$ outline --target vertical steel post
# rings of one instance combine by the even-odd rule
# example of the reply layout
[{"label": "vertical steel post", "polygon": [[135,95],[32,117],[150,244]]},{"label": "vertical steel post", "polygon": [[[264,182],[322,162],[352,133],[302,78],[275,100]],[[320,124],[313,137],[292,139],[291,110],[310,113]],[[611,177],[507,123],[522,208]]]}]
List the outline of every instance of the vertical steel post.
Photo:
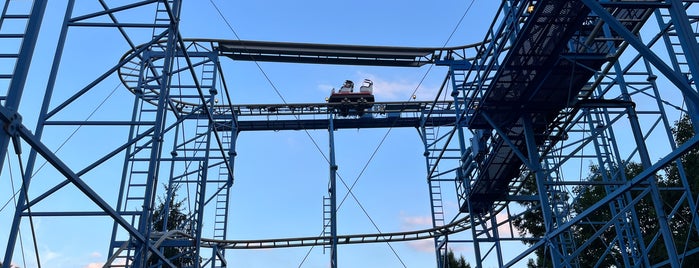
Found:
[{"label": "vertical steel post", "polygon": [[[687,79],[667,65],[663,60],[626,28],[598,2],[594,0],[581,0],[613,30],[634,48],[660,72],[664,74],[668,80],[676,86],[682,93],[689,106],[689,110],[693,111],[690,115],[695,123],[695,130],[699,127],[697,123],[699,120],[699,115],[695,114],[699,109],[699,92],[692,88]],[[684,30],[679,30],[678,33],[682,31],[690,31],[691,27],[685,27],[681,25],[688,21],[687,15],[681,7],[682,3],[678,0],[668,0],[672,2],[669,11],[674,14],[673,20],[677,19]],[[690,50],[696,50],[696,41],[687,40],[695,37],[693,36],[685,36],[685,41],[680,43],[685,43],[694,42],[695,44],[690,46],[686,44]],[[689,64],[690,66],[699,64],[696,61]],[[692,56],[695,58],[699,56]],[[688,62],[692,60],[688,59]],[[691,67],[695,69],[699,68]]]},{"label": "vertical steel post", "polygon": [[[532,171],[535,175],[537,189],[539,194],[540,202],[546,233],[551,233],[554,227],[553,224],[553,217],[549,200],[549,192],[545,183],[547,176],[541,166],[540,159],[536,142],[532,119],[529,114],[522,114],[521,121],[523,126],[528,156],[527,166],[533,169]],[[553,262],[553,267],[562,267],[562,264],[566,256],[560,252],[560,245],[557,245],[557,238],[553,237],[551,241],[547,241],[547,245],[549,249],[550,255]]]},{"label": "vertical steel post", "polygon": [[334,120],[332,111],[329,115],[329,137],[330,181],[329,193],[331,202],[331,238],[331,268],[337,268],[337,224],[336,193],[337,195],[336,186],[336,179],[338,166],[337,166],[335,157],[334,134]]},{"label": "vertical steel post", "polygon": [[[176,57],[177,41],[179,33],[178,28],[179,18],[173,18],[168,28],[166,48],[165,49],[160,81],[159,95],[152,139],[152,148],[149,156],[150,161],[148,169],[147,180],[144,194],[143,209],[139,218],[138,231],[146,237],[146,241],[143,245],[139,245],[135,255],[134,267],[145,267],[147,260],[148,244],[150,240],[152,208],[154,201],[154,194],[156,189],[159,170],[159,160],[161,156],[162,144],[162,137],[166,118],[167,108],[167,103],[170,96],[169,92],[170,90],[171,76],[173,63]],[[180,1],[173,1],[173,12],[177,17]]]},{"label": "vertical steel post", "polygon": [[[208,120],[208,130],[205,136],[206,142],[203,162],[201,165],[201,174],[198,181],[200,190],[198,190],[197,203],[198,201],[198,208],[196,218],[196,229],[194,235],[195,244],[194,255],[195,258],[200,259],[201,243],[201,238],[203,227],[204,207],[205,209],[206,192],[208,176],[209,162],[211,147],[211,141],[212,133],[216,125],[215,121]],[[208,107],[207,113],[212,114],[214,110],[214,105],[216,93],[215,87],[210,89],[210,96],[207,104],[202,104],[206,107]],[[195,267],[199,266],[198,260],[194,260]]]},{"label": "vertical steel post", "polygon": [[[9,86],[8,92],[4,104],[5,108],[16,113],[18,111],[22,95],[23,94],[31,61],[33,56],[45,11],[48,0],[35,0],[31,9],[25,31],[25,34],[19,50],[19,53]],[[10,136],[7,131],[0,131],[0,172],[1,174],[10,139]]]},{"label": "vertical steel post", "polygon": [[[680,267],[679,259],[670,226],[668,222],[667,215],[664,210],[664,203],[660,195],[657,183],[657,177],[653,175],[648,180],[652,199],[659,225],[660,230],[659,230],[662,235],[666,250],[668,255],[668,259],[672,267]],[[641,130],[637,115],[634,107],[628,107],[627,110],[631,127],[638,150],[642,165],[646,169],[650,168],[652,164]]]},{"label": "vertical steel post", "polygon": [[[466,111],[462,111],[461,106],[465,110],[469,109],[469,104],[466,98],[466,92],[462,85],[462,89],[460,93],[455,82],[453,81],[453,89],[451,95],[454,99],[455,126],[458,138],[460,155],[462,160],[467,151],[466,148],[471,146],[466,144],[466,140],[464,134],[463,125],[465,124],[464,120],[468,120],[464,115],[468,113]],[[478,268],[482,267],[482,256],[480,250],[480,246],[478,238],[478,233],[475,228],[477,225],[474,215],[470,217],[470,219],[472,228],[471,228],[474,244],[474,249],[476,260],[476,267]],[[464,163],[461,159],[457,171],[457,180],[464,180],[466,176],[463,172],[463,167]],[[453,68],[450,68],[450,73],[454,81],[455,76]],[[469,197],[466,201],[470,211],[472,211]],[[465,189],[469,189],[470,182],[464,182]],[[445,248],[448,243],[448,236],[445,239]],[[441,256],[440,261],[443,261],[446,256]],[[437,247],[436,251],[441,253]],[[464,95],[460,99],[459,95]]]},{"label": "vertical steel post", "polygon": [[[27,28],[27,34],[31,39],[25,37],[17,64],[21,73],[21,79],[17,79],[17,70],[16,68],[8,94],[8,101],[11,94],[15,103],[6,104],[6,108],[17,110],[26,78],[26,77],[41,23],[46,6],[46,1],[35,1]],[[44,122],[55,83],[59,65],[61,58],[67,34],[68,22],[70,16],[75,2],[71,0],[68,2],[54,57],[51,71],[46,89],[35,132],[36,137],[40,139],[43,133]],[[28,158],[24,176],[15,211],[13,223],[9,232],[5,256],[3,263],[10,266],[12,259],[21,221],[22,214],[25,209],[26,194],[30,184],[37,153],[33,148]],[[9,143],[9,137],[5,131],[0,131],[0,173],[1,173],[5,157]],[[27,58],[23,59],[23,53],[29,53]],[[12,93],[16,86],[19,92]],[[23,67],[19,68],[20,62],[22,63]]]},{"label": "vertical steel post", "polygon": [[[636,210],[632,208],[631,213],[633,227],[626,227],[630,233],[630,228],[634,228],[632,233],[628,238],[637,249],[645,250],[646,244],[643,239]],[[624,73],[619,62],[613,63],[616,76],[615,80],[618,84],[621,94],[623,100],[631,102],[632,100],[628,90],[628,85],[624,76]],[[642,262],[645,266],[650,266],[648,255],[634,251],[633,257],[635,265],[639,265]],[[643,141],[643,134],[639,125],[638,118],[634,116],[631,123],[634,136],[640,136]],[[615,152],[614,153],[617,158],[618,165],[620,166],[620,173],[624,176],[623,180],[626,180],[625,165],[619,157],[618,147],[615,144],[613,148]],[[633,198],[631,193],[627,193],[624,198],[630,203]],[[614,133],[613,128],[608,129],[612,140],[616,140]],[[611,35],[611,31],[607,25],[603,29],[606,35]],[[648,61],[644,59],[646,70],[647,72],[651,73],[651,68],[647,65]],[[622,251],[622,256],[624,256],[626,260],[628,254],[626,251]],[[616,48],[610,44],[611,52],[616,52]],[[605,114],[605,120],[610,121],[609,114]],[[629,106],[626,110],[633,110],[635,107]],[[659,103],[659,108],[662,109],[662,104]],[[621,248],[627,248],[623,243]]]},{"label": "vertical steel post", "polygon": [[[697,42],[695,34],[690,23],[690,19],[687,14],[682,0],[667,0],[671,4],[668,10],[681,47],[683,52],[683,56],[687,61],[687,66],[692,74],[692,78],[696,81],[697,77],[699,77],[699,45]],[[688,99],[688,107],[695,132],[699,134],[699,108],[699,104],[691,99]]]}]

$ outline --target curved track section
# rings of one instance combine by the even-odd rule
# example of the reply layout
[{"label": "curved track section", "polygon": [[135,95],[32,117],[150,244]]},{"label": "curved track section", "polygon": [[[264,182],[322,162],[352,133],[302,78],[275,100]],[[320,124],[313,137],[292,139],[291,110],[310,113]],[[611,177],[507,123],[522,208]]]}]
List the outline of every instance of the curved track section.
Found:
[{"label": "curved track section", "polygon": [[[488,41],[464,46],[444,48],[421,48],[337,45],[225,40],[211,39],[188,39],[184,41],[187,53],[179,52],[178,57],[196,57],[213,53],[236,60],[244,60],[328,64],[385,66],[402,67],[417,67],[429,64],[448,64],[473,60],[484,51]],[[144,62],[144,57],[134,56],[134,52],[139,54],[143,45],[124,54],[122,60],[132,58],[117,71],[125,88],[153,105],[157,103],[160,86],[156,84],[159,76],[157,69],[159,58],[151,56]],[[448,224],[428,229],[401,232],[343,235],[337,235],[337,244],[344,244],[395,242],[428,239],[464,231],[471,228],[471,219],[469,215]],[[230,119],[234,114],[238,116],[281,115],[326,114],[334,112],[333,104],[324,104],[264,105],[214,105],[214,115]],[[226,240],[202,238],[202,246],[235,249],[249,249],[330,245],[332,238],[322,236],[289,238],[241,240]],[[453,102],[375,103],[381,107],[394,107],[400,112],[416,112],[439,109],[453,109]],[[195,101],[172,98],[169,109],[182,114],[201,113],[201,104]],[[174,69],[172,76],[187,73],[196,65]],[[197,95],[201,90],[194,91],[191,85],[183,88],[192,91],[181,95]],[[495,206],[493,211],[500,211],[505,208],[506,202]],[[413,122],[407,123],[406,126],[417,127],[419,123],[419,117]],[[439,124],[453,124],[453,117]],[[156,44],[151,46],[151,50],[163,49]],[[388,125],[396,127],[396,122],[391,121]],[[431,113],[427,116],[438,117]],[[382,110],[373,113],[388,112]]]},{"label": "curved track section", "polygon": [[[394,242],[410,241],[433,238],[439,236],[461,232],[470,229],[469,220],[469,215],[450,224],[434,228],[421,230],[402,232],[397,232],[370,234],[342,235],[337,235],[337,244],[350,244],[371,243]],[[202,246],[211,247],[215,246],[233,249],[255,249],[272,248],[295,247],[318,246],[331,244],[331,237],[301,237],[299,238],[262,239],[258,240],[219,240],[202,238]]]},{"label": "curved track section", "polygon": [[[185,49],[180,48],[178,57],[203,58],[213,53],[236,60],[245,61],[260,61],[325,64],[356,65],[386,66],[401,67],[418,67],[428,64],[444,64],[456,61],[471,60],[485,50],[486,42],[455,47],[441,48],[401,47],[344,45],[311,44],[303,43],[271,42],[215,39],[185,39],[183,42]],[[157,67],[161,58],[154,56],[149,57],[147,61],[143,61],[144,57],[132,54],[142,53],[144,44],[126,52],[120,60],[131,59],[118,70],[118,75],[123,85],[130,91],[152,104],[156,104],[159,91]],[[182,113],[188,113],[198,110],[201,104],[193,99],[173,98],[170,110],[177,110]],[[205,64],[205,61],[194,61],[193,66],[187,66],[175,69],[171,75],[176,76],[189,76],[190,69]],[[222,104],[214,105],[215,114],[230,114],[230,106]],[[193,96],[199,94],[196,90],[197,85],[192,84],[185,87],[190,91],[183,94]],[[151,46],[148,50],[156,53],[164,53],[164,46],[156,44]],[[146,74],[141,77],[140,73]]]}]

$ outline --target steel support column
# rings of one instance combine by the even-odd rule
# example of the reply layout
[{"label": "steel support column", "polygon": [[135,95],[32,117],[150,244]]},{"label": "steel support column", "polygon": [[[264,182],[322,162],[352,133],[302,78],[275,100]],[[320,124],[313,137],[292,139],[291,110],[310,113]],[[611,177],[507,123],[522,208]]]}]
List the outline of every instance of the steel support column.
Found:
[{"label": "steel support column", "polygon": [[[528,114],[522,115],[521,120],[524,130],[524,135],[528,156],[528,160],[524,162],[533,170],[531,170],[535,175],[535,177],[543,218],[546,233],[550,233],[555,228],[553,220],[553,216],[549,199],[549,194],[550,192],[546,183],[548,177],[541,165],[540,157],[538,151],[538,147],[535,140],[535,134],[532,119]],[[548,248],[554,267],[562,267],[562,263],[568,262],[565,257],[569,257],[566,252],[560,252],[561,248],[556,241],[558,238],[557,236],[546,239],[546,245]],[[517,150],[515,147],[513,150]]]},{"label": "steel support column", "polygon": [[[609,26],[613,30],[632,46],[656,68],[665,75],[667,79],[675,85],[683,94],[689,106],[692,106],[689,111],[695,111],[699,110],[699,92],[696,91],[690,86],[689,81],[671,68],[656,54],[627,29],[612,15],[608,11],[602,7],[600,3],[595,0],[582,0],[593,12],[605,21]],[[699,119],[693,119],[693,122],[699,122]],[[678,4],[673,4],[674,6]]]},{"label": "steel support column", "polygon": [[329,113],[329,127],[328,131],[329,135],[329,148],[330,182],[328,191],[330,196],[330,210],[331,246],[331,254],[330,267],[334,268],[338,267],[337,260],[337,245],[338,241],[337,234],[337,193],[336,180],[338,167],[336,163],[335,154],[334,129],[334,113]]},{"label": "steel support column", "polygon": [[[12,259],[22,217],[21,213],[30,206],[27,196],[37,156],[36,150],[32,148],[29,155],[24,173],[23,181],[16,206],[13,224],[9,231],[9,235],[5,255],[3,263],[10,265]],[[44,123],[53,91],[58,71],[58,67],[62,57],[62,53],[66,38],[68,28],[67,24],[74,5],[74,0],[68,2],[53,61],[51,72],[49,76],[43,102],[40,110],[35,133],[36,137],[41,139],[44,128]],[[0,166],[0,175],[2,172],[3,166],[8,144],[4,140],[5,131],[0,132]],[[37,18],[33,16],[35,21],[30,22],[31,27],[36,27],[35,32],[29,41],[35,43],[38,33],[43,15]],[[20,74],[22,78],[18,79],[13,75],[13,81],[26,80],[29,62],[31,61],[31,53],[28,59],[23,59],[22,62],[27,61],[25,66],[20,71],[26,73]],[[45,9],[46,1],[36,1],[34,8],[41,9]],[[17,99],[17,107],[20,101]],[[31,49],[33,55],[33,44]],[[20,92],[17,96],[22,96]],[[9,90],[12,91],[12,86]]]},{"label": "steel support column", "polygon": [[[659,227],[671,267],[680,267],[679,258],[675,244],[673,234],[668,221],[667,215],[664,209],[664,202],[660,195],[657,183],[658,178],[654,175],[650,175],[648,179],[649,185],[657,219],[658,219]],[[627,111],[629,115],[629,119],[634,138],[637,146],[642,165],[645,169],[649,169],[652,165],[649,155],[640,126],[636,112],[633,107],[628,107]]]},{"label": "steel support column", "polygon": [[[33,3],[17,58],[12,75],[8,91],[4,101],[3,106],[13,112],[18,112],[20,104],[29,71],[30,64],[34,55],[34,50],[36,46],[42,22],[48,1],[46,0],[35,0]],[[0,131],[0,167],[3,167],[7,152],[10,139],[10,135],[5,131]],[[0,170],[1,175],[2,169]]]}]

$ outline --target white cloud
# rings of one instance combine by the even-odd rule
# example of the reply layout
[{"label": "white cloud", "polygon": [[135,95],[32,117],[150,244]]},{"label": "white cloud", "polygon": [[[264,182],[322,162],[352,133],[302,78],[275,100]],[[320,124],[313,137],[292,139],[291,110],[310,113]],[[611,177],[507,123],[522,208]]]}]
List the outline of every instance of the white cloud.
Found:
[{"label": "white cloud", "polygon": [[448,248],[450,249],[454,252],[456,256],[463,255],[468,255],[473,253],[472,247],[468,246],[466,245],[468,244],[460,243],[456,243],[454,244],[450,244],[452,245]]},{"label": "white cloud", "polygon": [[90,263],[83,267],[86,268],[98,268],[103,267],[104,263],[98,263],[94,262],[96,263]]},{"label": "white cloud", "polygon": [[430,228],[432,227],[432,220],[431,216],[409,216],[405,215],[401,211],[400,219],[403,225],[404,229],[409,230],[414,230]]},{"label": "white cloud", "polygon": [[340,85],[341,87],[341,83],[343,82],[338,82],[338,85],[321,84],[317,85],[317,87],[319,90],[328,94],[330,94],[331,90],[334,88],[337,90]]},{"label": "white cloud", "polygon": [[[411,100],[412,94],[416,95],[417,100],[433,100],[439,88],[429,88],[424,84],[420,85],[419,80],[409,79],[386,79],[370,73],[358,72],[351,80],[355,82],[355,91],[362,85],[363,79],[368,79],[372,80],[374,87],[374,94],[377,101],[406,101]],[[324,92],[329,92],[332,88],[339,89],[343,81],[338,81],[337,85],[320,84],[316,87]]]},{"label": "white cloud", "polygon": [[92,252],[90,255],[90,257],[95,258],[101,258],[102,256],[102,254],[98,252]]},{"label": "white cloud", "polygon": [[62,256],[57,252],[51,251],[50,249],[46,249],[46,251],[41,255],[42,257],[42,262],[48,262],[56,259]]},{"label": "white cloud", "polygon": [[410,99],[412,95],[415,91],[418,86],[418,81],[412,81],[404,79],[396,80],[385,80],[385,79],[372,74],[364,73],[359,72],[358,76],[364,79],[368,79],[372,80],[374,87],[374,94],[378,100],[406,101]]},{"label": "white cloud", "polygon": [[498,224],[500,224],[498,227],[498,232],[500,237],[510,237],[512,233],[515,237],[519,237],[519,235],[518,231],[513,229],[510,224],[510,219],[507,214],[507,213],[503,211],[496,215],[496,220]]},{"label": "white cloud", "polygon": [[433,239],[425,239],[421,240],[411,241],[407,242],[408,246],[413,249],[420,252],[434,252],[435,248]]}]

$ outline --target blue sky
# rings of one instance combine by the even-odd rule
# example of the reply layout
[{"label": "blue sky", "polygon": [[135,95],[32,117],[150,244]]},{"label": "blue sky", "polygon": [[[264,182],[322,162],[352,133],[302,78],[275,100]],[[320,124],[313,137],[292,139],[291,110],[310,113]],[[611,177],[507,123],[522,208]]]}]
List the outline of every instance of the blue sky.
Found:
[{"label": "blue sky", "polygon": [[[225,19],[221,17],[210,1],[184,1],[180,30],[184,38],[237,39],[224,20],[228,20],[240,39],[269,41],[369,45],[430,47],[453,46],[474,43],[482,40],[500,1],[476,1],[468,12],[469,1],[237,1],[214,0]],[[322,196],[327,194],[328,164],[313,142],[327,155],[328,143],[327,131],[308,131],[243,133],[239,137],[235,173],[236,181],[231,194],[229,229],[229,239],[246,239],[317,236],[322,229]],[[422,144],[415,129],[337,130],[335,137],[339,174],[349,186],[357,181],[353,192],[369,217],[350,196],[338,212],[340,234],[376,233],[369,216],[383,233],[428,228],[431,224]],[[364,77],[374,80],[377,101],[407,101],[414,92],[422,100],[432,99],[447,71],[443,68],[396,68],[361,66],[299,65],[276,63],[259,63],[262,72],[254,63],[223,60],[224,73],[235,103],[282,103],[274,88],[290,103],[322,103],[332,87],[337,87],[347,78],[359,83]],[[105,260],[111,225],[108,219],[89,217],[77,218],[39,218],[35,221],[40,255],[44,267],[96,267]],[[70,31],[53,105],[115,64],[127,48],[115,31],[77,28]],[[339,247],[339,262],[344,267],[403,267],[401,260],[408,267],[435,267],[431,240],[391,244],[401,261],[387,244],[348,245]],[[54,129],[43,141],[55,149],[68,138],[66,146],[56,153],[76,171],[95,160],[85,155],[97,155],[126,141],[123,132],[100,129],[83,128],[68,140],[71,129]],[[53,53],[63,7],[59,3],[50,2],[28,86],[21,108],[25,124],[33,126]],[[61,116],[68,118],[85,118],[88,111],[97,109],[93,118],[109,118],[130,113],[129,93],[112,77]],[[231,267],[298,267],[310,248],[264,250],[228,250],[227,255]],[[121,162],[117,159],[98,168],[84,179],[105,199],[115,204]],[[72,187],[65,187],[36,210],[97,210]],[[49,167],[38,172],[30,195],[41,193],[61,180]],[[329,257],[319,248],[313,248],[301,267],[328,267]],[[28,228],[25,224],[22,229],[27,262],[23,263],[18,249],[14,261],[25,268],[34,266]],[[0,194],[3,205],[11,196],[9,174],[4,169],[0,183]],[[0,230],[8,230],[13,211],[12,204],[0,211]],[[0,232],[0,249],[5,251],[6,232]],[[78,12],[93,5],[79,1]],[[459,247],[458,252],[470,257],[469,248]],[[446,203],[446,210],[456,211],[456,204]],[[338,193],[341,198],[348,191],[341,186]],[[14,186],[19,184],[15,173]]]}]

